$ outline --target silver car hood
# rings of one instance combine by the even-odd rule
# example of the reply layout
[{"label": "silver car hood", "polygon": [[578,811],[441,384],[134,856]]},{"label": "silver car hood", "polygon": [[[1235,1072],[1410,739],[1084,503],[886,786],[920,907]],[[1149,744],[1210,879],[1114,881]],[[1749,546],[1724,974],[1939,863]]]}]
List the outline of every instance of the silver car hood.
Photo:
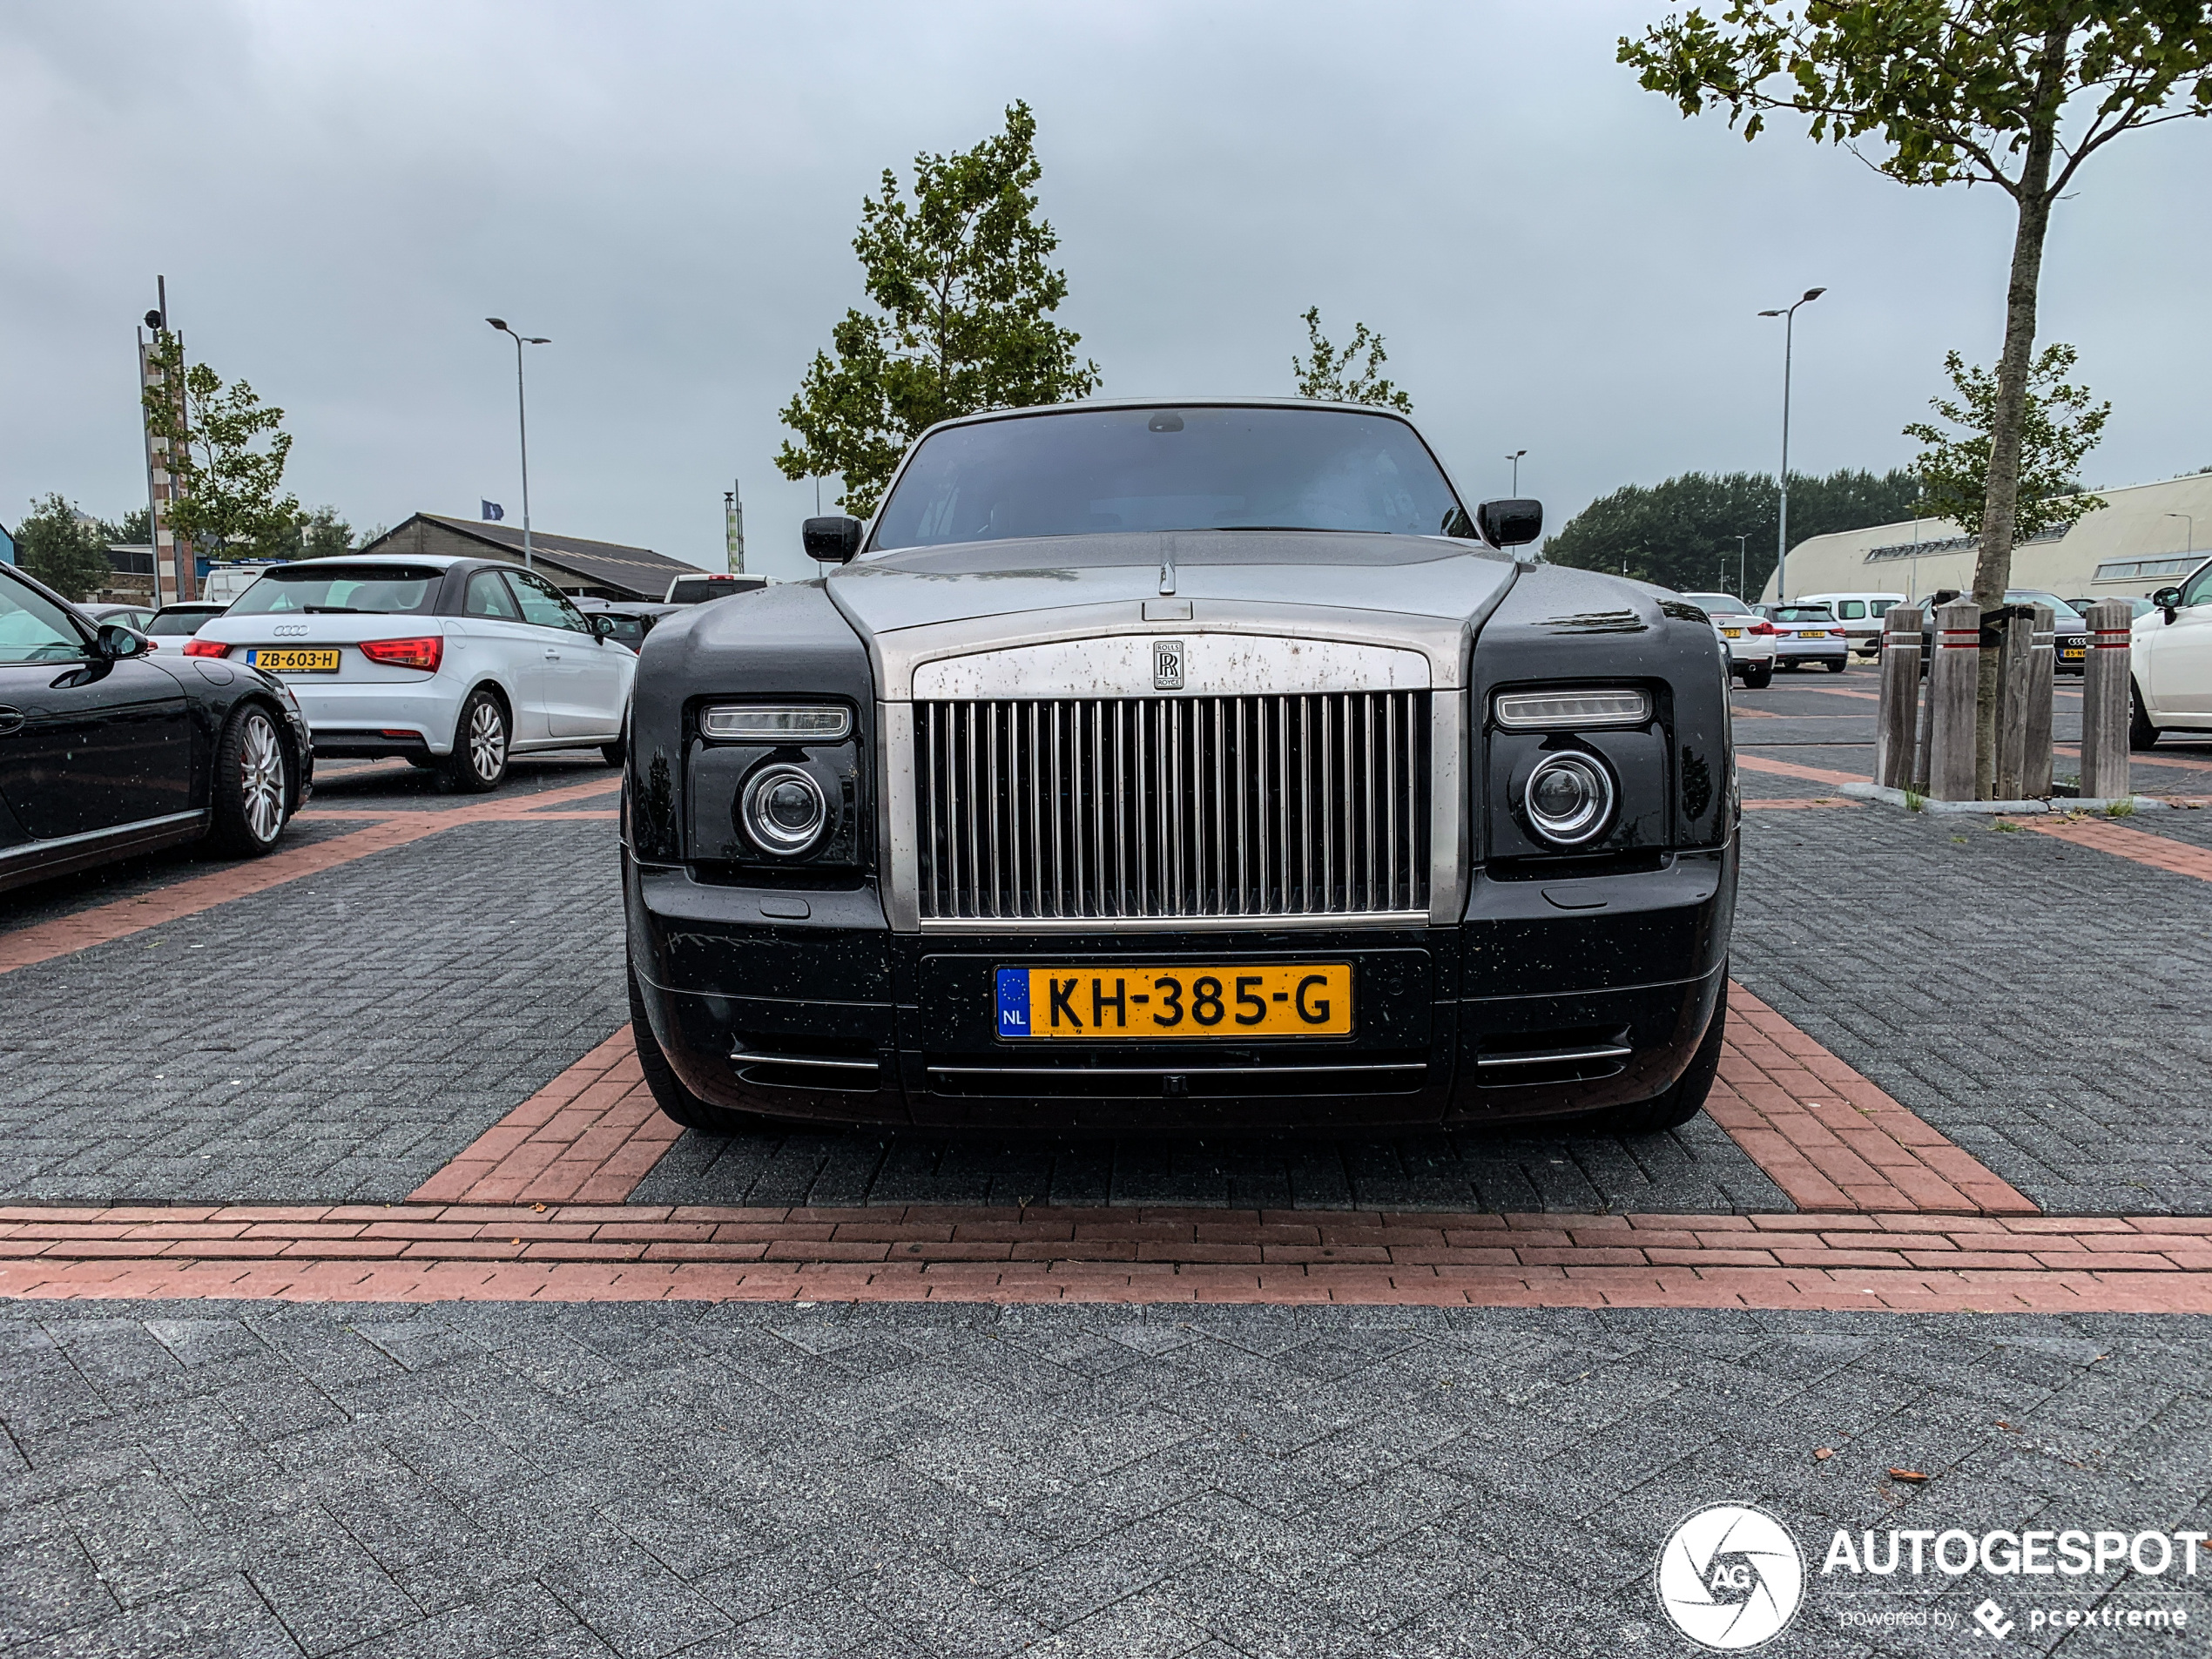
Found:
[{"label": "silver car hood", "polygon": [[872,555],[833,572],[826,584],[833,600],[870,648],[880,696],[890,703],[911,699],[914,669],[925,662],[1021,646],[1111,635],[1233,633],[1399,647],[1426,656],[1430,685],[1440,689],[1463,685],[1468,639],[1510,587],[1518,566],[1509,556],[1467,543],[1433,537],[1306,531],[1099,535],[970,543]]}]

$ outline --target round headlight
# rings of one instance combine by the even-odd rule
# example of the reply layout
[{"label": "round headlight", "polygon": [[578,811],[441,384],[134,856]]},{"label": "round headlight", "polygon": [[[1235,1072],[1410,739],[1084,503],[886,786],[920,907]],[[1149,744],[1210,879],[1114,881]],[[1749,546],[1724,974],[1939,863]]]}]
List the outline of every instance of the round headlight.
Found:
[{"label": "round headlight", "polygon": [[1547,840],[1561,846],[1577,846],[1595,839],[1604,830],[1612,814],[1615,791],[1608,773],[1602,765],[1589,757],[1572,752],[1548,756],[1532,772],[1523,794],[1525,811],[1533,827]]},{"label": "round headlight", "polygon": [[819,839],[828,821],[828,803],[820,784],[808,772],[796,765],[780,765],[765,768],[752,778],[743,792],[742,813],[745,831],[764,851],[780,855],[792,855],[804,852]]}]

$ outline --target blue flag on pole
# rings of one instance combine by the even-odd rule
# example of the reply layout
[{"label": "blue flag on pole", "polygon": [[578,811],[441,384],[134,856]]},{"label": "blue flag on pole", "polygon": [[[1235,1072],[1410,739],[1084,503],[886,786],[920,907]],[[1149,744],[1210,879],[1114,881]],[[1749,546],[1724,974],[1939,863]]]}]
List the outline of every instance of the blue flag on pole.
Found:
[{"label": "blue flag on pole", "polygon": [[501,504],[484,499],[482,502],[482,516],[484,521],[489,522],[502,521],[504,516],[503,508]]}]

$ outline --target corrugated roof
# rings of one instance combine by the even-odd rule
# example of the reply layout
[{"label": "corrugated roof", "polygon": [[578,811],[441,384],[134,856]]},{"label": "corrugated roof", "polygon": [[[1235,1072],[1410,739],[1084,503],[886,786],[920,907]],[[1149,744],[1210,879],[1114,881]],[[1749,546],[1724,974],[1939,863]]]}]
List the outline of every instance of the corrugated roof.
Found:
[{"label": "corrugated roof", "polygon": [[[662,555],[653,550],[548,532],[533,528],[530,539],[534,555],[601,583],[654,597],[664,592],[671,577],[697,573],[700,567]],[[519,526],[422,513],[418,516],[481,542],[519,560],[523,547]]]}]

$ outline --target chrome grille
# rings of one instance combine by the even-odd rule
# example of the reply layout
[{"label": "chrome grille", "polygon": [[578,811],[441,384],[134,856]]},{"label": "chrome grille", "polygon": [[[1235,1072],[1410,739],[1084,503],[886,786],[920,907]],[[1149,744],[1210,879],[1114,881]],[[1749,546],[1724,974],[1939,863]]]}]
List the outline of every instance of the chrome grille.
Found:
[{"label": "chrome grille", "polygon": [[1089,919],[1278,917],[1425,913],[1429,904],[1429,694],[1423,691],[1231,697],[917,702],[914,709],[919,901],[923,920],[1042,921]]}]

